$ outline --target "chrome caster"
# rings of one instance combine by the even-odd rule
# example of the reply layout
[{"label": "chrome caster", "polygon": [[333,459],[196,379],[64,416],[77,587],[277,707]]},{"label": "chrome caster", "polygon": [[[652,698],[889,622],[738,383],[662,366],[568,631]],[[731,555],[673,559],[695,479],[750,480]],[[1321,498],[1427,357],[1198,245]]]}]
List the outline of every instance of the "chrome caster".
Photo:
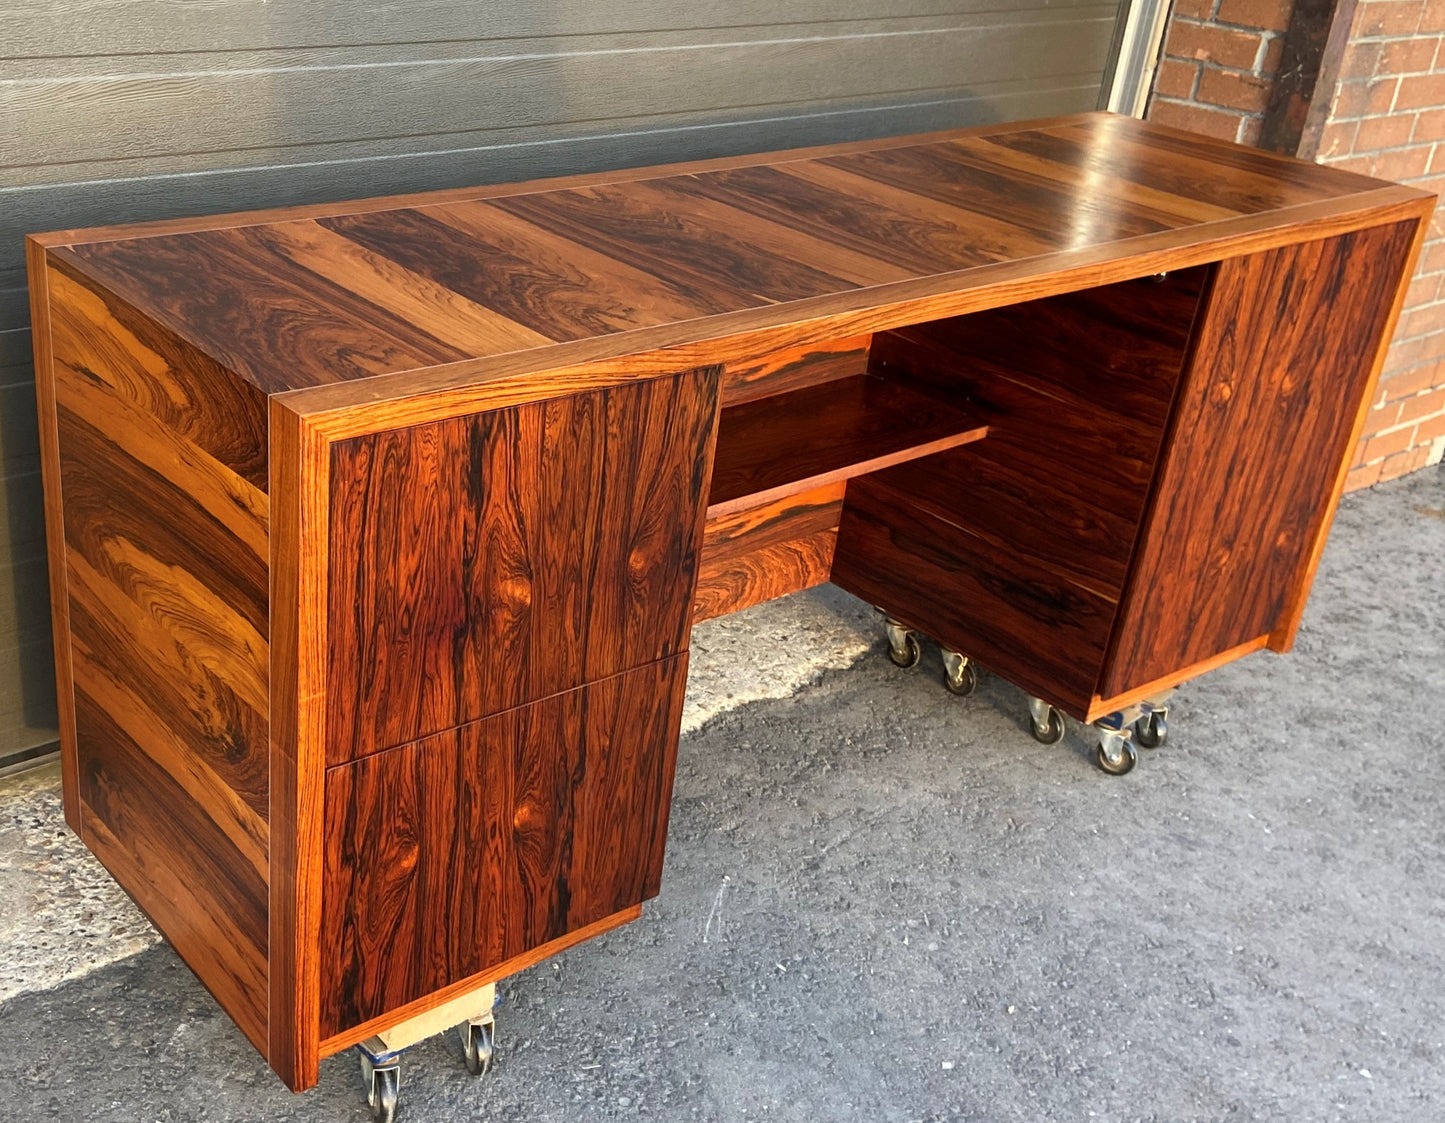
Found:
[{"label": "chrome caster", "polygon": [[950,692],[959,696],[970,696],[976,689],[978,680],[975,666],[968,657],[960,653],[944,648],[941,652],[945,670],[945,685]]},{"label": "chrome caster", "polygon": [[1061,741],[1065,732],[1065,726],[1062,714],[1051,705],[1035,697],[1029,697],[1028,704],[1031,721],[1031,732],[1034,738],[1042,744],[1051,745]]},{"label": "chrome caster", "polygon": [[1130,739],[1131,728],[1123,723],[1119,714],[1115,714],[1094,723],[1100,737],[1096,752],[1096,760],[1101,770],[1110,775],[1123,775],[1131,771],[1137,763],[1137,752]]},{"label": "chrome caster", "polygon": [[1161,747],[1166,743],[1168,735],[1167,716],[1167,707],[1152,708],[1146,703],[1146,711],[1134,722],[1134,739],[1141,748],[1152,749]]},{"label": "chrome caster", "polygon": [[494,1022],[491,1014],[458,1025],[457,1030],[462,1042],[467,1069],[472,1075],[480,1077],[487,1075],[491,1068],[494,1056]]},{"label": "chrome caster", "polygon": [[915,667],[921,659],[921,645],[918,633],[908,628],[900,622],[888,617],[885,621],[885,630],[889,647],[889,658],[896,666],[906,669]]},{"label": "chrome caster", "polygon": [[373,1053],[363,1045],[357,1045],[367,1101],[374,1123],[394,1123],[397,1116],[399,1092],[399,1072],[400,1052]]}]

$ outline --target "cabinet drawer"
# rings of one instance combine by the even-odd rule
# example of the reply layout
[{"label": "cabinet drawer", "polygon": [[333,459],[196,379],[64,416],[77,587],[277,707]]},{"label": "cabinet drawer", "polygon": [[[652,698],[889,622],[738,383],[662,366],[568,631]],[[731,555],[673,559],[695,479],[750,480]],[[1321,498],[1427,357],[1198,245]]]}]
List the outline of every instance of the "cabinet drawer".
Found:
[{"label": "cabinet drawer", "polygon": [[659,888],[686,669],[685,654],[329,770],[325,790],[325,870],[323,879],[321,1036],[328,1038],[641,903]]},{"label": "cabinet drawer", "polygon": [[327,762],[351,760],[676,654],[686,648],[716,409],[717,367],[354,438],[333,447],[329,568]]}]

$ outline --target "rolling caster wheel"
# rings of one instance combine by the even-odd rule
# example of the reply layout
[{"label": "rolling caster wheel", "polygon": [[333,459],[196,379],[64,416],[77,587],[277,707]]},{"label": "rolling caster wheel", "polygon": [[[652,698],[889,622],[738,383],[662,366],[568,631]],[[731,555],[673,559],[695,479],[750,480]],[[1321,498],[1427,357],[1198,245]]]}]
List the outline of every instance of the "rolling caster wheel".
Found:
[{"label": "rolling caster wheel", "polygon": [[467,1022],[458,1027],[458,1032],[462,1040],[466,1065],[469,1072],[475,1076],[485,1076],[492,1066],[494,1054],[494,1027],[492,1022],[476,1023]]},{"label": "rolling caster wheel", "polygon": [[1052,706],[1038,699],[1030,698],[1029,703],[1031,732],[1033,737],[1042,744],[1049,745],[1055,744],[1062,740],[1065,732],[1065,726],[1062,714]]},{"label": "rolling caster wheel", "polygon": [[894,620],[888,619],[885,624],[889,648],[889,658],[898,668],[909,669],[915,667],[921,659],[921,644],[917,633]]},{"label": "rolling caster wheel", "polygon": [[1125,738],[1118,738],[1116,744],[1111,744],[1111,738],[1103,738],[1096,749],[1096,760],[1100,769],[1108,775],[1120,776],[1129,772],[1136,766],[1138,758],[1137,752],[1131,741]]},{"label": "rolling caster wheel", "polygon": [[944,681],[947,689],[956,696],[969,696],[976,690],[978,681],[976,667],[965,655],[945,649],[942,653],[945,669]]},{"label": "rolling caster wheel", "polygon": [[395,1055],[385,1059],[384,1063],[378,1065],[368,1053],[362,1052],[360,1056],[363,1078],[366,1089],[367,1101],[374,1123],[396,1123],[399,1094],[399,1066]]},{"label": "rolling caster wheel", "polygon": [[1166,714],[1162,711],[1154,711],[1140,717],[1135,724],[1135,733],[1134,738],[1140,746],[1146,749],[1153,749],[1163,746],[1167,740],[1168,732]]}]

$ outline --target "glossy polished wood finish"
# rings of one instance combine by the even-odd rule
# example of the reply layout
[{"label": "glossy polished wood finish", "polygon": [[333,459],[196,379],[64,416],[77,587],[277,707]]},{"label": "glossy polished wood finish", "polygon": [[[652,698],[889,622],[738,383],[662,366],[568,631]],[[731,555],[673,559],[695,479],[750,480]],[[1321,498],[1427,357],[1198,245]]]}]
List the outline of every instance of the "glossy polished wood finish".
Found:
[{"label": "glossy polished wood finish", "polygon": [[65,540],[66,644],[72,677],[74,754],[81,835],[188,962],[256,1047],[265,1051],[267,1031],[268,757],[268,507],[266,494],[234,468],[254,468],[256,419],[239,416],[251,398],[223,397],[237,388],[113,295],[94,291],[58,268],[45,278],[50,301],[49,331]]},{"label": "glossy polished wood finish", "polygon": [[[1168,660],[1129,648],[1156,582],[1178,600],[1194,580],[1220,599],[1208,534],[1291,527],[1283,552],[1233,545],[1232,582],[1285,585],[1270,642],[1288,645],[1342,478],[1343,452],[1319,472],[1288,459],[1296,434],[1327,462],[1357,428],[1370,382],[1354,368],[1383,329],[1365,305],[1404,284],[1393,225],[1418,232],[1432,202],[1425,193],[1104,114],[278,212],[36,236],[29,245],[69,820],[147,909],[293,1090],[315,1084],[320,1056],[634,915],[658,884],[689,624],[833,577],[1085,717],[1120,683],[1194,673],[1264,643],[1258,632],[1226,650],[1228,606],[1207,605],[1199,644],[1178,640]],[[1291,362],[1263,371],[1275,394],[1321,407],[1282,436],[1266,391],[1216,415],[1187,395],[1266,346],[1223,330],[1232,314],[1261,339],[1295,317],[1320,337],[1280,328]],[[1182,491],[1222,496],[1216,445],[1242,480],[1280,468],[1282,521],[1221,506],[1210,527],[1189,519]],[[1337,269],[1375,278],[1347,317],[1322,314]],[[991,429],[981,441],[933,452],[963,418]],[[1177,442],[1188,422],[1231,427],[1217,442]],[[487,831],[483,864],[462,863],[456,839]],[[835,412],[854,418],[870,440],[836,442]],[[885,400],[846,408],[851,391],[883,380]],[[720,502],[703,528],[716,446]],[[376,865],[363,850],[376,839],[394,858]],[[1158,538],[1189,535],[1175,557]],[[1217,264],[1224,296],[1204,283]]]},{"label": "glossy polished wood finish", "polygon": [[[1191,137],[1132,119],[1089,115],[1041,124],[988,128],[771,158],[591,178],[566,184],[479,189],[468,199],[453,192],[269,223],[205,228],[104,241],[95,233],[50,253],[69,259],[268,393],[355,382],[344,397],[319,396],[325,408],[362,403],[400,384],[363,382],[406,371],[409,395],[428,383],[414,373],[428,366],[474,383],[522,365],[536,371],[795,323],[800,319],[951,293],[993,281],[988,274],[1002,264],[1023,266],[1015,278],[1050,276],[1065,268],[1217,243],[1252,230],[1285,229],[1337,212],[1343,199],[1358,213],[1404,197],[1375,180]],[[442,318],[415,316],[416,294],[439,289],[469,313],[467,331],[448,332]]]},{"label": "glossy polished wood finish", "polygon": [[760,399],[723,410],[718,421],[717,455],[708,502],[709,518],[730,514],[982,439],[987,430],[974,413],[904,384],[868,375],[858,376]]},{"label": "glossy polished wood finish", "polygon": [[685,651],[717,400],[717,370],[709,369],[354,439],[332,449],[328,711],[328,761],[337,764]]},{"label": "glossy polished wood finish", "polygon": [[709,518],[704,533],[692,619],[694,624],[736,611],[758,603],[829,581],[846,483],[838,482],[738,512]]},{"label": "glossy polished wood finish", "polygon": [[686,656],[677,656],[328,771],[322,1033],[327,1038],[629,908],[657,894],[686,672]]},{"label": "glossy polished wood finish", "polygon": [[1348,442],[1415,233],[1415,224],[1402,223],[1221,263],[1176,411],[1173,436],[1160,471],[1148,525],[1134,564],[1110,664],[1098,693],[1108,698],[1278,629],[1304,574],[1319,523],[1328,517],[1337,466],[1349,453]]}]

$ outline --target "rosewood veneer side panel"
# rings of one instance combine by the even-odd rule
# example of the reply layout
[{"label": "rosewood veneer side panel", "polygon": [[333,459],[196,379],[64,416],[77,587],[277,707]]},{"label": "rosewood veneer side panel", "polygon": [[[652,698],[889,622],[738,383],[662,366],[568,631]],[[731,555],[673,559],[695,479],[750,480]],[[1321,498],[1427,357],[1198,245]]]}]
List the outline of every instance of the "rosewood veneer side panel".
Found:
[{"label": "rosewood veneer side panel", "polygon": [[1098,693],[1110,698],[1276,631],[1291,604],[1320,526],[1329,517],[1340,460],[1345,457],[1417,227],[1412,220],[1222,262],[1204,314],[1116,632],[1110,666]]},{"label": "rosewood veneer side panel", "polygon": [[260,1051],[267,1052],[269,695],[268,497],[254,479],[265,474],[264,417],[254,414],[258,399],[113,295],[91,288],[78,274],[51,268],[48,281],[60,486],[63,494],[67,609],[82,836]]},{"label": "rosewood veneer side panel", "polygon": [[642,903],[658,891],[686,672],[686,655],[680,655],[329,770],[326,783],[326,867],[324,896],[322,1036],[328,1038]]},{"label": "rosewood veneer side panel", "polygon": [[346,440],[332,447],[328,710],[328,758],[332,764],[393,746],[686,650],[717,408],[717,367]]}]

